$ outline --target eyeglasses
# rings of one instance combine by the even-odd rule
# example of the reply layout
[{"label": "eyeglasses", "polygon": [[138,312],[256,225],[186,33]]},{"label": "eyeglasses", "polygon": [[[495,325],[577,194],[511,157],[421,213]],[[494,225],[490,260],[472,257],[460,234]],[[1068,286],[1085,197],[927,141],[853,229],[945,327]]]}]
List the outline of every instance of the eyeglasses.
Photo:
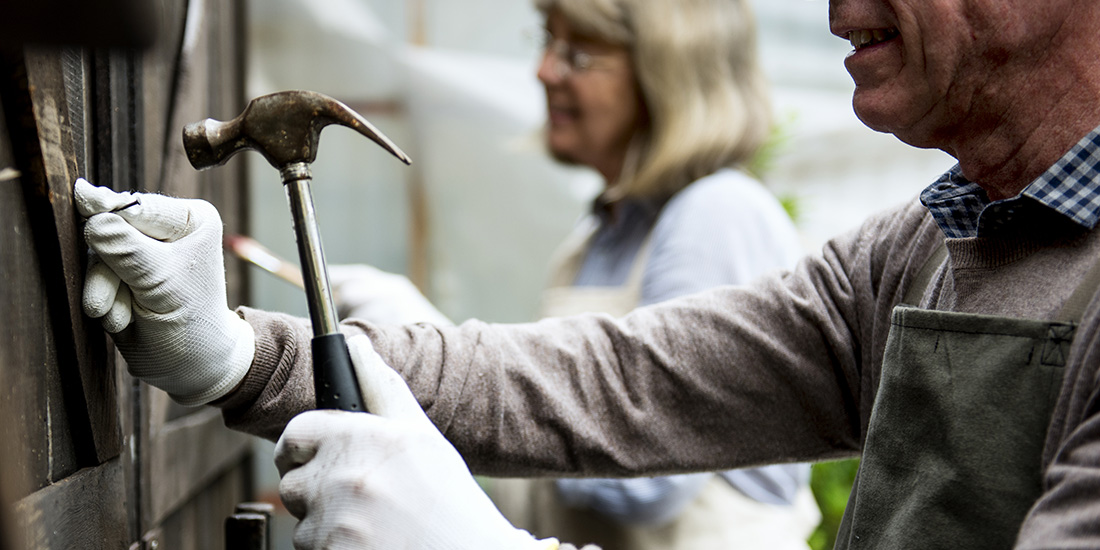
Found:
[{"label": "eyeglasses", "polygon": [[531,31],[530,36],[540,49],[544,55],[552,55],[557,62],[554,67],[559,78],[564,78],[573,73],[582,73],[590,70],[598,65],[597,59],[598,55],[589,53],[562,39],[555,38],[547,29],[541,27]]}]

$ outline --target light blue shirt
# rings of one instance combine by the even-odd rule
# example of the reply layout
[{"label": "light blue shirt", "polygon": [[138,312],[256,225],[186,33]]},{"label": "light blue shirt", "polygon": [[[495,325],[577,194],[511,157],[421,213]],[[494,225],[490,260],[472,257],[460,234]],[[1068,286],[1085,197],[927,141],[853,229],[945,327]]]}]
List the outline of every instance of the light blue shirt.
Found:
[{"label": "light blue shirt", "polygon": [[[756,181],[739,172],[726,169],[696,181],[678,193],[663,206],[643,201],[624,201],[617,206],[614,218],[598,207],[594,208],[599,224],[573,285],[578,286],[620,286],[626,283],[639,250],[652,229],[651,248],[643,274],[641,305],[647,305],[725,284],[745,284],[774,269],[791,268],[803,255],[793,224],[776,199]],[[631,479],[558,479],[557,491],[567,506],[590,508],[624,524],[660,525],[676,518],[714,475],[720,475],[736,489],[756,501],[780,505],[791,505],[797,491],[809,482],[809,465],[785,465],[723,472]]]}]

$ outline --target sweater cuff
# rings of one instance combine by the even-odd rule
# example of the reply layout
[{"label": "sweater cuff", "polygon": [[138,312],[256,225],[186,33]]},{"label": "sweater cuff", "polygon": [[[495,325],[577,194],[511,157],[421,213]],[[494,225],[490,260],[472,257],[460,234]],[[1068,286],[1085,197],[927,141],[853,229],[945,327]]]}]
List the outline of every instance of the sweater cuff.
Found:
[{"label": "sweater cuff", "polygon": [[272,330],[271,324],[273,320],[265,316],[250,315],[254,310],[243,306],[236,310],[237,314],[252,326],[255,334],[255,351],[252,363],[245,376],[234,390],[223,397],[209,404],[227,410],[251,406],[257,400],[271,381],[279,367],[280,360],[288,355],[292,357],[296,355],[296,340],[292,338],[278,338],[273,336],[289,331]]}]

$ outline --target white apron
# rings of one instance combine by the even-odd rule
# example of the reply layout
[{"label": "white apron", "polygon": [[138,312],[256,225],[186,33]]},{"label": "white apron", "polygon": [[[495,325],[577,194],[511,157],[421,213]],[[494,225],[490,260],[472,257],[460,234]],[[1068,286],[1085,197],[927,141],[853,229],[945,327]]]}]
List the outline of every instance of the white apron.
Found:
[{"label": "white apron", "polygon": [[[717,549],[808,550],[806,540],[820,521],[820,512],[808,487],[801,488],[791,506],[761,503],[742,494],[716,474],[675,520],[657,527],[624,526],[589,509],[568,508],[559,502],[554,479],[484,479],[487,492],[507,518],[514,524],[540,537],[553,537],[576,545],[597,544],[604,550],[713,550]],[[625,285],[618,287],[571,287],[595,230],[595,226],[577,229],[561,246],[553,262],[556,266],[548,288],[544,291],[541,312],[542,317],[557,317],[598,311],[621,317],[637,307],[641,297],[642,281],[650,249],[650,235],[640,247]]]}]

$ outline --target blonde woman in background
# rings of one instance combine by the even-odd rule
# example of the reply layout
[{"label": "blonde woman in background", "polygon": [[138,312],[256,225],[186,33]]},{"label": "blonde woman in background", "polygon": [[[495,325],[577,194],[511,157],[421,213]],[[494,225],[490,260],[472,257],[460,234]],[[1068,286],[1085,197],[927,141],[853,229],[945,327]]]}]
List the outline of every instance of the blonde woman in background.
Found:
[{"label": "blonde woman in background", "polygon": [[[592,311],[623,315],[632,309],[723,284],[743,284],[772,269],[791,267],[802,255],[792,223],[775,198],[744,170],[772,130],[767,87],[756,59],[754,20],[746,0],[536,0],[544,19],[544,54],[537,74],[547,93],[546,146],[558,161],[592,167],[602,175],[606,185],[587,218],[561,248],[542,309],[543,316],[563,316]],[[801,549],[821,517],[808,489],[808,465],[784,465],[726,472],[633,479],[491,480],[487,489],[508,519],[538,536],[553,536],[576,543],[595,543],[605,550],[753,548]],[[677,426],[653,426],[656,437]]]},{"label": "blonde woman in background", "polygon": [[[542,316],[564,316],[591,311],[622,315],[633,309],[722,284],[743,284],[772,269],[792,267],[802,255],[792,223],[775,198],[744,170],[771,132],[771,113],[766,84],[757,62],[754,21],[746,0],[536,0],[536,6],[544,16],[543,56],[537,72],[547,96],[546,147],[560,162],[591,167],[602,176],[606,184],[587,217],[560,248],[543,301]],[[596,543],[605,550],[752,548],[803,549],[820,516],[808,487],[808,465],[784,465],[723,472],[634,479],[486,480],[487,492],[512,523],[539,536],[552,536],[576,543]],[[447,322],[404,278],[362,266],[331,266],[335,290],[344,315],[384,322]],[[654,437],[677,426],[654,426]]]}]

